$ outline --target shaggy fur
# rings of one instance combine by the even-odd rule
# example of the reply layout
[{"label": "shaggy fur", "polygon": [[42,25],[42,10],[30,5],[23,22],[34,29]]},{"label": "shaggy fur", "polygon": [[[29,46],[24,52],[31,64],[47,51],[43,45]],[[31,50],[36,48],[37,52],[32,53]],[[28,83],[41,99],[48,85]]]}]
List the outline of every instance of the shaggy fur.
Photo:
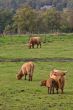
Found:
[{"label": "shaggy fur", "polygon": [[58,95],[58,90],[59,86],[58,88],[58,82],[51,78],[47,79],[49,80],[45,80],[41,81],[41,86],[46,86],[48,89],[48,93],[51,93],[49,94],[53,93],[54,95],[54,89],[55,87]]},{"label": "shaggy fur", "polygon": [[31,37],[28,44],[29,48],[34,48],[34,47],[36,44],[38,49],[39,44],[41,48],[41,38],[39,37]]},{"label": "shaggy fur", "polygon": [[68,71],[66,71],[56,70],[56,69],[52,71],[51,70],[50,77],[51,78],[52,78],[56,81],[58,82],[59,88],[60,90],[61,88],[61,93],[63,93],[65,82],[65,77],[64,77],[66,72]]},{"label": "shaggy fur", "polygon": [[18,80],[22,79],[23,76],[25,76],[25,81],[26,79],[27,74],[29,77],[29,81],[33,81],[32,80],[34,69],[34,63],[30,61],[31,62],[24,63],[21,67],[20,71],[18,72],[16,76]]}]

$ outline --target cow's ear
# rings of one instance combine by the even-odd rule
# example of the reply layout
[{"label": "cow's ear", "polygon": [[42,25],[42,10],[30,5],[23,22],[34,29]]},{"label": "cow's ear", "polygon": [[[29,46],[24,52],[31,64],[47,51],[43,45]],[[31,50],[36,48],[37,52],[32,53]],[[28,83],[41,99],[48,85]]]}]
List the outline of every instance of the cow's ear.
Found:
[{"label": "cow's ear", "polygon": [[63,73],[62,76],[65,76],[67,74]]},{"label": "cow's ear", "polygon": [[67,74],[64,73],[63,75],[65,76]]},{"label": "cow's ear", "polygon": [[66,75],[67,71],[63,71],[63,74]]}]

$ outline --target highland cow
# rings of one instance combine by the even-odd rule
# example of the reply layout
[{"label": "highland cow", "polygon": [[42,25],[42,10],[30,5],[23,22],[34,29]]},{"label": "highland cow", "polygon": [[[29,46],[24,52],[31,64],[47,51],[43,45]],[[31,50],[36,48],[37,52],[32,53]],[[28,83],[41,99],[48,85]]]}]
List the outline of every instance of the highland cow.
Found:
[{"label": "highland cow", "polygon": [[32,80],[34,69],[34,63],[30,61],[31,62],[24,63],[21,68],[17,75],[16,76],[18,80],[22,79],[23,76],[25,76],[25,81],[26,79],[27,74],[29,77],[29,81],[33,81]]},{"label": "highland cow", "polygon": [[41,86],[46,86],[48,89],[48,94],[51,93],[49,94],[53,93],[54,95],[54,89],[55,87],[58,95],[58,90],[59,86],[58,88],[58,82],[51,78],[47,79],[49,80],[45,80],[41,81]]},{"label": "highland cow", "polygon": [[61,93],[63,93],[65,82],[65,77],[64,77],[66,72],[68,71],[63,71],[54,69],[54,70],[50,72],[50,78],[52,78],[56,81],[58,82],[59,89],[61,89]]},{"label": "highland cow", "polygon": [[36,44],[38,49],[39,44],[41,49],[41,38],[39,37],[31,37],[28,44],[29,48],[34,48],[34,47]]}]

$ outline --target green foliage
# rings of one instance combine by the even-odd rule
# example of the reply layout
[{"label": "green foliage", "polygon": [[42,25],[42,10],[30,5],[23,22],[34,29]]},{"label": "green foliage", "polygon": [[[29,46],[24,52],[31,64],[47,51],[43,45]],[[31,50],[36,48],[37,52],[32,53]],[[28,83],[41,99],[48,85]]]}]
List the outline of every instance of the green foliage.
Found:
[{"label": "green foliage", "polygon": [[2,9],[0,9],[0,34],[17,34],[32,33],[42,33],[57,32],[57,31],[60,32],[60,31],[63,32],[73,32],[73,10],[69,9],[65,9],[61,12],[56,10],[56,8],[52,8],[44,10],[45,9],[39,10],[35,10],[30,7],[27,6],[23,6],[21,7],[14,12],[14,10]]},{"label": "green foliage", "polygon": [[15,16],[14,17],[15,25],[16,25],[18,29],[18,33],[25,32],[31,32],[32,30],[32,26],[34,29],[34,20],[36,17],[34,11],[35,10],[31,10],[33,9],[29,7],[26,7],[22,8],[18,10],[17,11]]},{"label": "green foliage", "polygon": [[4,33],[3,32],[5,28],[5,26],[9,25],[7,24],[12,24],[12,20],[13,14],[14,13],[13,10],[4,9],[0,9],[0,33]]},{"label": "green foliage", "polygon": [[73,19],[73,10],[66,10],[68,9],[64,10],[63,14],[62,12],[61,26],[61,30],[65,32],[69,32],[68,31],[72,32],[73,30],[73,21],[72,23]]},{"label": "green foliage", "polygon": [[45,21],[46,19],[46,24],[49,31],[58,31],[60,27],[60,22],[61,16],[59,12],[57,12],[55,8],[51,8],[53,9],[50,9],[46,11],[45,10],[44,17]]},{"label": "green foliage", "polygon": [[14,17],[14,25],[18,25],[17,26],[18,33],[22,33],[26,32],[24,33],[28,32],[33,33],[31,32],[36,33],[42,33],[55,32],[59,31],[66,32],[72,32],[73,30],[73,25],[72,21],[73,17],[72,14],[73,16],[73,11],[71,10],[66,10],[61,13],[54,8],[50,8],[50,9],[43,11],[45,10],[35,11],[31,8],[29,7],[30,8],[26,7],[22,7],[24,8],[20,8],[19,11],[18,9]]}]

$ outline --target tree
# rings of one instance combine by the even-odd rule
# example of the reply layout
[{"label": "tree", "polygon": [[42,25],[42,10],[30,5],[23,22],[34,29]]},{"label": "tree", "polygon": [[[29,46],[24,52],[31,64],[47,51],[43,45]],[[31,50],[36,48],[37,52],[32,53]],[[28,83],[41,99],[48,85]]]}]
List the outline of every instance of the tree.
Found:
[{"label": "tree", "polygon": [[66,14],[62,12],[61,15],[61,22],[60,31],[63,32],[68,32],[68,26],[67,15]]},{"label": "tree", "polygon": [[33,31],[35,22],[36,15],[34,10],[30,7],[23,7],[19,9],[18,8],[15,15],[13,19],[14,19],[14,23],[17,27],[18,33],[30,32]]},{"label": "tree", "polygon": [[62,14],[61,25],[61,30],[67,32],[73,32],[73,10],[69,9],[65,9]]},{"label": "tree", "polygon": [[3,33],[4,30],[7,25],[10,24],[8,25],[12,24],[12,17],[14,12],[13,11],[13,10],[4,9],[0,9],[0,33]]},{"label": "tree", "polygon": [[48,30],[54,32],[54,31],[58,31],[60,27],[60,21],[61,17],[59,12],[57,11],[55,10],[57,9],[52,8],[48,10],[44,13],[44,19],[45,19]]},{"label": "tree", "polygon": [[69,9],[65,12],[67,16],[67,19],[69,27],[69,31],[72,32],[73,30],[73,10]]},{"label": "tree", "polygon": [[67,8],[69,9],[73,9],[73,0],[69,0],[67,3]]}]

